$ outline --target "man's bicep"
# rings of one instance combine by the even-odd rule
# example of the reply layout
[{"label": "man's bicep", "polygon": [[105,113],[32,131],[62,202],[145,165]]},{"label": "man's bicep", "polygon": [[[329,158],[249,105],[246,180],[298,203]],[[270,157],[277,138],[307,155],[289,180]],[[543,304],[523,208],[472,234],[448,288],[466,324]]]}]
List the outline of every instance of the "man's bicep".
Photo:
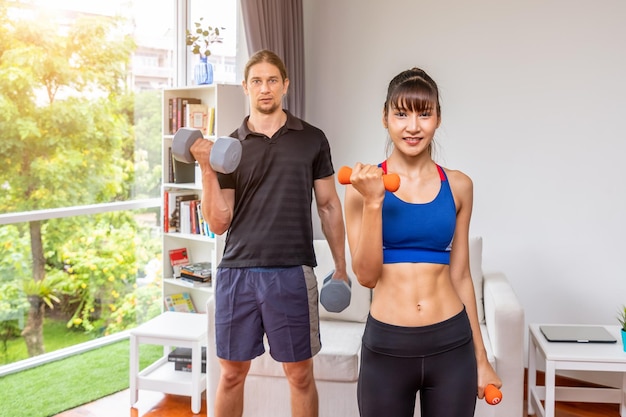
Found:
[{"label": "man's bicep", "polygon": [[337,194],[334,175],[330,175],[330,176],[323,178],[318,179],[314,181],[314,192],[317,206],[320,207],[324,206],[332,202],[336,198]]}]

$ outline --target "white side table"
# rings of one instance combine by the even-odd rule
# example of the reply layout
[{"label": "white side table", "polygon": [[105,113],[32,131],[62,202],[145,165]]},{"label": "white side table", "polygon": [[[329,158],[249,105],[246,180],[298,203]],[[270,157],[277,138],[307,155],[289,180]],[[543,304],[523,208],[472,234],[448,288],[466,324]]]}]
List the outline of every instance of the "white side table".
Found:
[{"label": "white side table", "polygon": [[[206,346],[207,330],[207,314],[199,314],[167,311],[151,320],[130,331],[130,401],[132,406],[138,401],[138,389],[157,391],[178,395],[186,395],[191,397],[191,408],[193,413],[198,414],[201,409],[201,396],[206,387],[206,374],[201,374],[201,356],[202,346]],[[186,347],[192,349],[192,372],[175,371],[173,362],[168,362],[167,356],[173,347]],[[164,356],[143,370],[139,373],[139,345],[143,344],[164,345]]]},{"label": "white side table", "polygon": [[[583,402],[616,403],[620,404],[620,415],[626,417],[626,352],[624,352],[618,326],[605,326],[608,331],[617,339],[617,343],[606,344],[602,343],[572,343],[550,342],[544,337],[539,328],[540,324],[531,324],[529,328],[528,389],[528,414],[532,415],[536,413],[543,417],[555,417],[555,401]],[[555,387],[555,374],[557,370],[598,371],[622,372],[622,388]],[[545,360],[545,386],[537,386],[536,381],[537,359],[539,357]],[[545,400],[545,407],[541,405],[541,400]]]}]

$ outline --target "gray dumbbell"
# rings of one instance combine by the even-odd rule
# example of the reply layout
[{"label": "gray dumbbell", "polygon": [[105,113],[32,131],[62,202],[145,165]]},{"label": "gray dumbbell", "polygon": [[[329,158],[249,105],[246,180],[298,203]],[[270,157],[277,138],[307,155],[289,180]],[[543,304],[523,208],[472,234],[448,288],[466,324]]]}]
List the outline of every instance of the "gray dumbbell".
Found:
[{"label": "gray dumbbell", "polygon": [[[216,139],[211,150],[210,157],[210,162],[211,166],[215,171],[226,174],[232,173],[236,169],[240,162],[242,149],[241,142],[237,139],[223,136]],[[178,130],[174,136],[172,143],[172,154],[178,161],[186,163],[194,163],[195,159],[191,153],[190,149],[197,139],[203,139],[202,133],[199,129],[185,128],[183,127]]]},{"label": "gray dumbbell", "polygon": [[325,309],[330,312],[339,313],[349,306],[351,299],[351,279],[348,284],[344,280],[332,279],[332,277],[335,271],[333,270],[324,278],[322,287],[320,291],[320,302]]}]

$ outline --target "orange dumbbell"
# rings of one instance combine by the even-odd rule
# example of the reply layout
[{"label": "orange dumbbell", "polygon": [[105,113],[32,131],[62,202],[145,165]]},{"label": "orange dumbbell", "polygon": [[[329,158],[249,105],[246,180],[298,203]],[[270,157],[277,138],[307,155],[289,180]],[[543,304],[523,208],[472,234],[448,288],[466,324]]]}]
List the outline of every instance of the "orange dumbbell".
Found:
[{"label": "orange dumbbell", "polygon": [[501,402],[502,398],[502,393],[498,388],[491,384],[490,384],[485,387],[484,397],[486,402],[491,405],[496,405]]},{"label": "orange dumbbell", "polygon": [[[386,190],[393,192],[397,191],[399,187],[400,183],[400,179],[399,175],[395,174],[383,174],[382,179]],[[338,179],[339,183],[345,185],[350,183],[350,177],[352,173],[352,169],[348,166],[344,166],[339,169],[338,175]]]}]

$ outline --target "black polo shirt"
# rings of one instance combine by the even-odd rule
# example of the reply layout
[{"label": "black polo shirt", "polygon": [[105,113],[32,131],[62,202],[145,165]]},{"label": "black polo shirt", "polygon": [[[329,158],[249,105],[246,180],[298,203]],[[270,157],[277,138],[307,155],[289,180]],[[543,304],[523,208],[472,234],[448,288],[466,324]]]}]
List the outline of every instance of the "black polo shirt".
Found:
[{"label": "black polo shirt", "polygon": [[257,267],[310,265],[317,266],[312,243],[313,237],[311,210],[314,181],[334,174],[329,144],[324,132],[285,111],[288,120],[271,138],[251,131],[247,126],[248,116],[237,130],[230,135],[242,140],[242,157],[238,167],[232,174],[217,174],[222,189],[235,189],[235,201],[233,218],[227,234],[224,253],[220,267]]}]

